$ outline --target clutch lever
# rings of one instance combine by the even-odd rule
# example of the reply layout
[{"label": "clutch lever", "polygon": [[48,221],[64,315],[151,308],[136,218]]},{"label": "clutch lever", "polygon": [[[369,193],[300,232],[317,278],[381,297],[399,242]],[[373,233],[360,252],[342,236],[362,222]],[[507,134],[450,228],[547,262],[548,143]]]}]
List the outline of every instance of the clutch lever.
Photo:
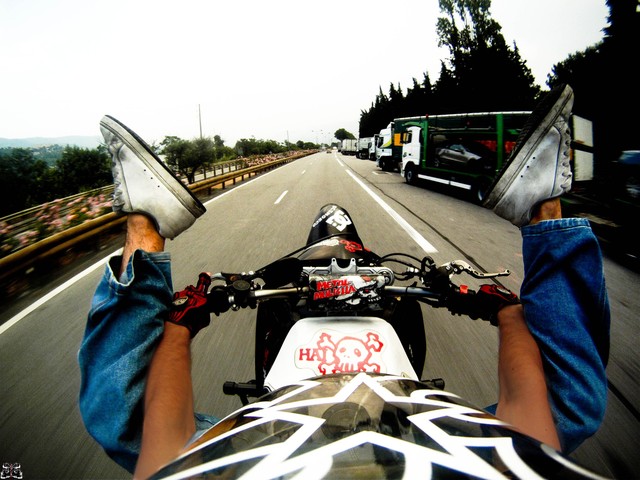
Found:
[{"label": "clutch lever", "polygon": [[510,271],[507,269],[500,272],[486,273],[479,272],[466,262],[461,260],[456,260],[447,263],[441,266],[440,270],[449,274],[449,277],[465,272],[475,278],[480,279],[492,278],[510,275]]}]

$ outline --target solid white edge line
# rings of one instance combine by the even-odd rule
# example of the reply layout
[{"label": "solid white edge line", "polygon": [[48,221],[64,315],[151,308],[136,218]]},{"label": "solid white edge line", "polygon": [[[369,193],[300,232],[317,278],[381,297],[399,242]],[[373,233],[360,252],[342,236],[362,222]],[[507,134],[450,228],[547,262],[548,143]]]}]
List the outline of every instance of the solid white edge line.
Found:
[{"label": "solid white edge line", "polygon": [[374,192],[351,172],[349,169],[345,171],[388,213],[409,235],[426,253],[436,253],[437,249],[432,245],[421,235],[403,218],[388,205]]},{"label": "solid white edge line", "polygon": [[33,303],[16,315],[0,326],[0,335],[14,325],[19,321],[51,299],[53,298],[101,266],[107,263],[112,256],[121,254],[122,247],[101,260],[87,268],[59,286]]}]

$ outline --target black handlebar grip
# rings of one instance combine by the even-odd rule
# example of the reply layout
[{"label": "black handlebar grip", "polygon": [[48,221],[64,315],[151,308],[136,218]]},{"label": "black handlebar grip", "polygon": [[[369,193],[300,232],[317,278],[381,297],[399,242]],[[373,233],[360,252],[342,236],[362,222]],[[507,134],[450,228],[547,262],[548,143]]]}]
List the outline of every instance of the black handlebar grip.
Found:
[{"label": "black handlebar grip", "polygon": [[225,287],[219,286],[214,286],[208,294],[207,303],[209,310],[217,315],[224,312],[228,311],[230,308],[229,294]]}]

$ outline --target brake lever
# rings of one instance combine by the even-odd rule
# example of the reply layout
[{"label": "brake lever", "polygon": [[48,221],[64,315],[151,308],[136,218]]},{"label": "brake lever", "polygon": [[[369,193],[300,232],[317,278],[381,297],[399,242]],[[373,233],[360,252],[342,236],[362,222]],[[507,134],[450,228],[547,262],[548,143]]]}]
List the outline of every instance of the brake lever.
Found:
[{"label": "brake lever", "polygon": [[510,275],[510,271],[507,269],[501,272],[489,273],[482,273],[472,268],[470,264],[461,260],[457,260],[446,263],[439,268],[442,269],[451,276],[460,274],[464,272],[475,278],[480,279],[492,278]]}]

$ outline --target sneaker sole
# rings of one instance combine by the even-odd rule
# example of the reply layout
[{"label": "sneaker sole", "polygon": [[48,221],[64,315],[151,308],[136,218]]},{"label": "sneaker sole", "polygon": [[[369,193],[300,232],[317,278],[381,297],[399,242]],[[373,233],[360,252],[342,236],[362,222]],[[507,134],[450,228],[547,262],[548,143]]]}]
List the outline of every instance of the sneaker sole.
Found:
[{"label": "sneaker sole", "polygon": [[543,99],[533,112],[520,133],[519,137],[507,163],[496,177],[494,183],[488,190],[488,194],[483,206],[490,209],[494,208],[509,188],[525,165],[530,153],[545,136],[562,112],[567,104],[573,101],[573,91],[567,84],[551,90]]},{"label": "sneaker sole", "polygon": [[158,157],[146,143],[142,138],[116,119],[106,114],[100,122],[100,125],[119,137],[143,162],[163,184],[183,205],[196,219],[205,213],[206,209],[200,201],[175,175]]}]

